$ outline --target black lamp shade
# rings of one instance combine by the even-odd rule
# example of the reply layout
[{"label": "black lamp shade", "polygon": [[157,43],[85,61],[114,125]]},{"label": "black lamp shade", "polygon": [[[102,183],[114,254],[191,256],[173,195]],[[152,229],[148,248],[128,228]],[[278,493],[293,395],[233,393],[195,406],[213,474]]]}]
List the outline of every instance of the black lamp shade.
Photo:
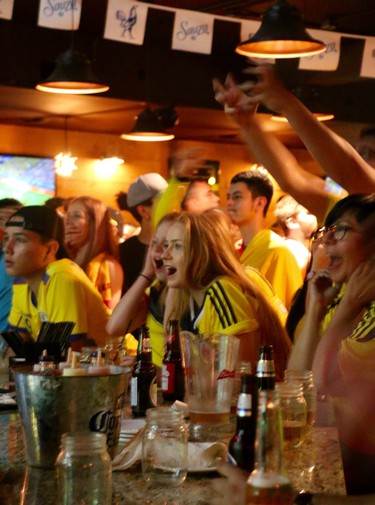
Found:
[{"label": "black lamp shade", "polygon": [[241,43],[237,46],[236,51],[241,55],[265,58],[287,58],[307,56],[323,52],[326,48],[324,42],[314,39],[307,33],[300,12],[292,5],[285,0],[278,0],[278,2],[267,10],[263,16],[261,26],[251,39]]},{"label": "black lamp shade", "polygon": [[89,94],[105,92],[110,87],[101,83],[93,72],[90,61],[83,53],[70,49],[59,56],[55,70],[45,81],[37,85],[36,89],[47,92],[56,93],[81,94]]},{"label": "black lamp shade", "polygon": [[129,133],[121,135],[121,137],[128,140],[149,141],[159,141],[170,140],[174,138],[174,135],[167,133],[164,129],[161,116],[155,111],[153,111],[148,107],[142,111],[137,118],[134,126]]}]

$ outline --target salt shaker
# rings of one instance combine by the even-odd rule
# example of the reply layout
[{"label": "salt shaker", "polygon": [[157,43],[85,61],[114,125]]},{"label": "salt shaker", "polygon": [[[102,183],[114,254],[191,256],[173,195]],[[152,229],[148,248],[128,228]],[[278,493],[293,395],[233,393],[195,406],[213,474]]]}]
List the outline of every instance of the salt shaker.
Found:
[{"label": "salt shaker", "polygon": [[61,451],[58,456],[56,462],[57,487],[58,505],[100,505],[112,505],[112,466],[110,457],[107,451],[106,434],[87,431],[64,433],[61,440]]},{"label": "salt shaker", "polygon": [[147,482],[151,484],[162,485],[179,486],[185,480],[187,473],[188,443],[188,428],[184,420],[182,412],[180,412],[168,407],[150,408],[146,413],[146,425],[143,438],[142,453],[142,468],[143,474]]}]

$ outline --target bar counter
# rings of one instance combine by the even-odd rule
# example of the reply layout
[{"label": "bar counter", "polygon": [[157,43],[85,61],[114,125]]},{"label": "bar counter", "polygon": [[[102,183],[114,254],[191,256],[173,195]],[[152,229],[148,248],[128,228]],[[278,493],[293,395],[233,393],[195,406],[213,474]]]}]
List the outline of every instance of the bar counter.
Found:
[{"label": "bar counter", "polygon": [[[27,467],[25,463],[25,453],[22,428],[18,413],[0,412],[0,505],[56,505],[54,474],[54,470],[44,470]],[[234,504],[233,495],[226,500],[222,490],[228,488],[229,495],[229,486],[224,485],[224,478],[215,473],[205,474],[189,474],[183,485],[177,488],[150,488],[142,477],[140,465],[136,464],[129,470],[113,472],[113,496],[112,505],[209,505],[226,502]],[[335,428],[314,428],[301,448],[286,451],[285,456],[286,468],[295,488],[332,494],[345,494],[345,490],[340,451]]]}]

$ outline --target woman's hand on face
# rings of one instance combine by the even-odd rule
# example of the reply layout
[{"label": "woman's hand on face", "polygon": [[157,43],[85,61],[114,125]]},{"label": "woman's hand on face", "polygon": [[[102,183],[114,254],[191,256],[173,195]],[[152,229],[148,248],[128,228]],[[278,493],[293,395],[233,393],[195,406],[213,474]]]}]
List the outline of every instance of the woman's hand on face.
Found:
[{"label": "woman's hand on face", "polygon": [[145,262],[142,270],[142,274],[146,276],[150,279],[153,280],[155,277],[155,271],[153,259],[152,248],[152,242],[153,240],[151,239],[150,245],[149,245],[145,260]]},{"label": "woman's hand on face", "polygon": [[321,269],[315,272],[311,272],[310,276],[309,289],[309,302],[322,307],[327,307],[334,299],[338,294],[340,290],[341,286],[333,283],[330,272],[326,269]]},{"label": "woman's hand on face", "polygon": [[352,274],[347,284],[343,300],[353,308],[361,309],[375,299],[375,257],[374,257],[360,264]]}]

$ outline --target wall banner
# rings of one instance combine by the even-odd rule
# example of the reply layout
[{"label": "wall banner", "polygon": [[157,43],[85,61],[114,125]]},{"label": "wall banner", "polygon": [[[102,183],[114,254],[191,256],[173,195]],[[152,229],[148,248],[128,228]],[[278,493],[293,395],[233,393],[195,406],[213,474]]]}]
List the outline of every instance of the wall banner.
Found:
[{"label": "wall banner", "polygon": [[197,53],[210,54],[212,47],[214,16],[193,11],[181,10],[176,10],[172,38],[172,49],[192,52]]},{"label": "wall banner", "polygon": [[13,12],[14,0],[3,0],[1,1],[0,2],[0,18],[9,20],[12,19]]},{"label": "wall banner", "polygon": [[324,52],[315,55],[302,57],[299,62],[299,68],[305,70],[331,71],[335,71],[338,66],[340,58],[340,51],[341,35],[340,33],[321,30],[308,29],[307,32],[315,39],[323,41],[328,46]]},{"label": "wall banner", "polygon": [[82,0],[70,0],[66,1],[56,0],[40,0],[38,22],[38,26],[55,29],[66,30],[78,30],[80,22],[82,6]]},{"label": "wall banner", "polygon": [[366,37],[364,51],[362,60],[362,64],[360,73],[360,77],[375,78],[375,37]]},{"label": "wall banner", "polygon": [[137,45],[143,45],[148,11],[148,6],[143,3],[130,0],[108,0],[107,12],[105,25],[104,38]]}]

